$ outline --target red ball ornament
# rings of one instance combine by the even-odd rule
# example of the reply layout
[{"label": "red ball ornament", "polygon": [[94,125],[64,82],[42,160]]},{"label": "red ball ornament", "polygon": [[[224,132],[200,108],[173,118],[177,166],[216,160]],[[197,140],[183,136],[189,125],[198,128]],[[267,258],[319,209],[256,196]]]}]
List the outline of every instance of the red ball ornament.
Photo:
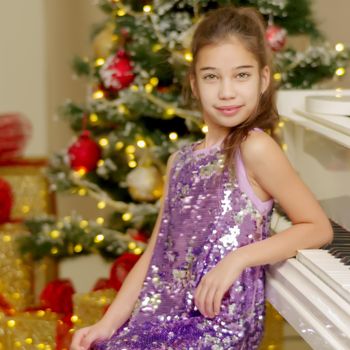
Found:
[{"label": "red ball ornament", "polygon": [[7,161],[17,157],[21,156],[28,141],[31,135],[32,128],[29,120],[22,115],[18,113],[10,113],[6,114],[0,114],[0,161]]},{"label": "red ball ornament", "polygon": [[69,147],[68,152],[70,163],[71,168],[75,170],[83,170],[89,172],[93,170],[97,167],[97,163],[101,156],[101,151],[100,147],[90,136],[90,131],[85,130],[73,144]]},{"label": "red ball ornament", "polygon": [[267,40],[268,44],[272,50],[276,52],[282,50],[285,45],[287,36],[287,31],[283,28],[272,24],[267,27],[265,35]]},{"label": "red ball ornament", "polygon": [[4,223],[9,221],[13,204],[13,196],[11,186],[7,181],[1,178],[0,179],[0,224]]},{"label": "red ball ornament", "polygon": [[117,92],[129,86],[134,80],[135,76],[133,73],[133,67],[131,62],[127,54],[124,50],[119,50],[115,55],[111,56],[107,59],[105,63],[102,67],[99,72],[101,79],[105,88],[110,90],[114,92]]}]

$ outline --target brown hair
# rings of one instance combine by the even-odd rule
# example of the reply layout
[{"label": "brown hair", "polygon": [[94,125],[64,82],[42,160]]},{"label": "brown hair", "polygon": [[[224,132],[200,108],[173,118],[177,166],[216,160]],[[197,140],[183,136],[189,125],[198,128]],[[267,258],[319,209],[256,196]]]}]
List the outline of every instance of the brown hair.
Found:
[{"label": "brown hair", "polygon": [[[242,7],[224,6],[208,13],[206,17],[201,21],[196,29],[192,39],[191,49],[193,58],[187,77],[187,82],[184,88],[184,97],[186,102],[191,104],[192,94],[190,86],[190,75],[195,76],[195,68],[199,51],[205,46],[211,44],[216,44],[233,36],[240,40],[246,49],[253,54],[259,66],[260,71],[264,66],[269,66],[272,75],[271,53],[265,41],[265,25],[263,17],[256,9],[247,7]],[[272,136],[275,136],[273,132],[275,126],[278,120],[278,115],[275,100],[275,85],[271,75],[269,85],[266,90],[260,97],[255,112],[244,122],[232,128],[224,140],[225,160],[225,165],[234,167],[233,156],[241,143],[247,136],[249,131],[255,127],[263,129]]]}]

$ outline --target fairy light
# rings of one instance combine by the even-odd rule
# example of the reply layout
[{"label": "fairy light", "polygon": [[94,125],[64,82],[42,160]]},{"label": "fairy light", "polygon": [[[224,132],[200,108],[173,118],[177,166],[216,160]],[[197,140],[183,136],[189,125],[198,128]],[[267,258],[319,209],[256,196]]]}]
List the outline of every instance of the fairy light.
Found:
[{"label": "fairy light", "polygon": [[286,152],[288,148],[286,143],[282,144],[282,148],[284,152],[285,151]]},{"label": "fairy light", "polygon": [[335,49],[337,52],[341,52],[344,51],[345,47],[346,46],[342,43],[338,43],[335,45]]},{"label": "fairy light", "polygon": [[145,141],[141,139],[142,140],[138,140],[137,142],[137,146],[140,148],[145,148],[146,146],[146,142]]},{"label": "fairy light", "polygon": [[46,344],[41,343],[37,344],[36,348],[37,347],[39,349],[45,349],[45,345]]},{"label": "fairy light", "polygon": [[54,230],[50,232],[50,234],[51,238],[56,239],[59,237],[60,237],[60,232],[58,230]]},{"label": "fairy light", "polygon": [[135,242],[129,242],[128,247],[131,251],[132,250],[136,248],[137,246]]},{"label": "fairy light", "polygon": [[103,58],[97,58],[95,61],[95,66],[97,67],[101,66],[105,63],[105,59]]},{"label": "fairy light", "polygon": [[72,315],[71,318],[72,323],[74,323],[78,322],[79,318],[77,315]]},{"label": "fairy light", "polygon": [[97,203],[97,208],[100,209],[104,209],[106,206],[106,202],[102,201],[101,201]]},{"label": "fairy light", "polygon": [[122,215],[122,220],[125,221],[130,221],[132,217],[132,214],[129,212],[127,212]]},{"label": "fairy light", "polygon": [[84,229],[85,228],[88,226],[88,221],[86,220],[81,220],[79,224],[80,228]]},{"label": "fairy light", "polygon": [[28,344],[32,344],[33,343],[33,339],[29,337],[25,339],[25,343]]},{"label": "fairy light", "polygon": [[204,134],[208,133],[208,127],[209,126],[205,125],[201,128],[201,130]]},{"label": "fairy light", "polygon": [[53,249],[52,247],[50,251],[52,255],[56,255],[58,252],[58,248],[57,247],[53,247]]},{"label": "fairy light", "polygon": [[278,124],[278,127],[283,128],[285,123],[282,121],[281,120]]},{"label": "fairy light", "polygon": [[73,249],[75,253],[79,253],[83,250],[83,246],[80,244],[76,244],[78,245],[75,245]]},{"label": "fairy light", "polygon": [[16,321],[12,319],[7,321],[7,325],[10,329],[11,328],[15,327],[16,323]]},{"label": "fairy light", "polygon": [[104,218],[103,217],[99,217],[96,219],[96,223],[100,225],[103,225],[104,221]]},{"label": "fairy light", "polygon": [[122,149],[124,147],[124,143],[122,141],[118,141],[117,143],[116,141],[115,148],[117,151],[118,151]]},{"label": "fairy light", "polygon": [[136,85],[132,85],[131,88],[132,91],[137,92],[139,89],[140,88]]},{"label": "fairy light", "polygon": [[165,110],[165,115],[170,117],[171,115],[172,117],[175,113],[175,109],[170,107]]},{"label": "fairy light", "polygon": [[152,10],[152,6],[150,5],[146,5],[143,7],[143,11],[146,13],[150,13]]},{"label": "fairy light", "polygon": [[101,159],[97,162],[97,166],[100,167],[102,167],[104,165],[105,161],[102,159]]},{"label": "fairy light", "polygon": [[11,239],[12,239],[10,235],[4,235],[3,237],[3,241],[7,243],[11,241]]},{"label": "fairy light", "polygon": [[99,120],[98,116],[96,115],[98,114],[93,113],[91,115],[90,113],[89,119],[91,123],[97,123]]},{"label": "fairy light", "polygon": [[341,76],[345,75],[345,71],[346,72],[344,67],[341,67],[337,69],[335,73],[336,75],[340,77]]},{"label": "fairy light", "polygon": [[128,166],[131,168],[135,168],[137,166],[137,162],[135,160],[131,160],[128,162]]},{"label": "fairy light", "polygon": [[154,52],[157,52],[161,50],[162,49],[162,45],[158,43],[156,45],[155,43],[152,47],[152,51]]},{"label": "fairy light", "polygon": [[149,83],[145,85],[145,90],[147,93],[151,93],[153,89],[153,85]]},{"label": "fairy light", "polygon": [[128,112],[127,107],[123,104],[119,104],[117,108],[119,113],[124,114],[126,114]]},{"label": "fairy light", "polygon": [[105,235],[99,234],[95,236],[94,241],[95,243],[99,243],[103,241],[105,237],[103,236]]},{"label": "fairy light", "polygon": [[104,92],[102,90],[99,90],[95,91],[92,95],[93,99],[100,99],[104,97]]},{"label": "fairy light", "polygon": [[274,80],[279,81],[280,81],[282,77],[281,73],[277,72],[278,73],[274,73],[273,76]]},{"label": "fairy light", "polygon": [[152,77],[150,80],[150,84],[155,87],[156,86],[158,85],[159,81],[160,80],[156,77]]},{"label": "fairy light", "polygon": [[26,205],[23,205],[22,208],[22,212],[26,214],[27,213],[30,211],[30,206]]},{"label": "fairy light", "polygon": [[101,147],[104,147],[108,146],[109,142],[110,141],[106,138],[101,138],[99,141],[99,143]]},{"label": "fairy light", "polygon": [[125,152],[129,154],[131,153],[135,153],[136,149],[137,148],[133,145],[128,145],[125,150]]},{"label": "fairy light", "polygon": [[191,52],[186,52],[184,55],[185,60],[189,62],[192,62],[193,60],[193,56]]},{"label": "fairy light", "polygon": [[138,248],[134,249],[134,254],[139,255],[142,253],[142,249],[140,247],[136,247]]},{"label": "fairy light", "polygon": [[85,196],[87,194],[87,190],[84,188],[80,188],[78,191],[78,195],[81,196]]},{"label": "fairy light", "polygon": [[[23,344],[19,341],[15,341],[14,345],[16,345],[14,346],[20,348],[22,345]],[[3,348],[1,347],[0,347],[1,350]]]},{"label": "fairy light", "polygon": [[118,9],[116,13],[117,13],[117,15],[121,17],[124,16],[125,16],[126,12],[124,9]]},{"label": "fairy light", "polygon": [[169,135],[169,139],[173,141],[176,141],[178,138],[178,134],[175,132],[171,132]]},{"label": "fairy light", "polygon": [[36,313],[36,314],[38,317],[42,317],[45,316],[45,311],[43,310],[38,310]]},{"label": "fairy light", "polygon": [[129,160],[134,160],[135,159],[135,155],[133,153],[129,153],[128,156]]},{"label": "fairy light", "polygon": [[73,174],[74,176],[80,178],[78,177],[82,177],[86,174],[87,170],[83,167],[80,167],[80,168],[74,171],[73,170]]}]

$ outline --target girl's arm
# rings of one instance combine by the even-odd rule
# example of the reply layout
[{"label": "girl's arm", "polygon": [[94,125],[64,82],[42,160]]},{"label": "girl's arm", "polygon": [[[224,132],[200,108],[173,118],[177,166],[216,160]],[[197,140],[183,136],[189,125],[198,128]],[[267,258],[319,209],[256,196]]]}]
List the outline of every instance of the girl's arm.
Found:
[{"label": "girl's arm", "polygon": [[160,209],[151,237],[143,254],[130,271],[123,282],[122,286],[113,302],[108,309],[108,310],[104,315],[100,322],[111,327],[115,330],[119,328],[130,316],[132,312],[141,290],[153,253],[153,252],[158,235],[161,220],[164,208],[164,198],[166,198],[168,189],[169,173],[174,159],[177,153],[173,153],[168,159],[163,194]]},{"label": "girl's arm", "polygon": [[241,146],[241,150],[243,161],[256,182],[280,204],[292,222],[292,227],[261,241],[242,247],[231,253],[239,261],[246,267],[275,263],[295,256],[298,249],[318,248],[332,241],[333,233],[329,220],[312,193],[301,180],[276,142],[267,134],[259,132],[251,132]]}]

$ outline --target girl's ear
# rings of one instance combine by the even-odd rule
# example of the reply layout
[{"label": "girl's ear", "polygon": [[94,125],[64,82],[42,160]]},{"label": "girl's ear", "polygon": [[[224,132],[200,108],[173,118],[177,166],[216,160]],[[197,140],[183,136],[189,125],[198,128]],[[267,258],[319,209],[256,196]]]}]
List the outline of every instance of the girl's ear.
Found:
[{"label": "girl's ear", "polygon": [[266,91],[270,84],[270,80],[271,76],[270,69],[268,66],[265,66],[261,71],[261,94],[262,94]]},{"label": "girl's ear", "polygon": [[196,84],[196,80],[194,74],[190,74],[189,78],[190,82],[191,89],[192,93],[197,100],[198,98],[198,94]]}]

